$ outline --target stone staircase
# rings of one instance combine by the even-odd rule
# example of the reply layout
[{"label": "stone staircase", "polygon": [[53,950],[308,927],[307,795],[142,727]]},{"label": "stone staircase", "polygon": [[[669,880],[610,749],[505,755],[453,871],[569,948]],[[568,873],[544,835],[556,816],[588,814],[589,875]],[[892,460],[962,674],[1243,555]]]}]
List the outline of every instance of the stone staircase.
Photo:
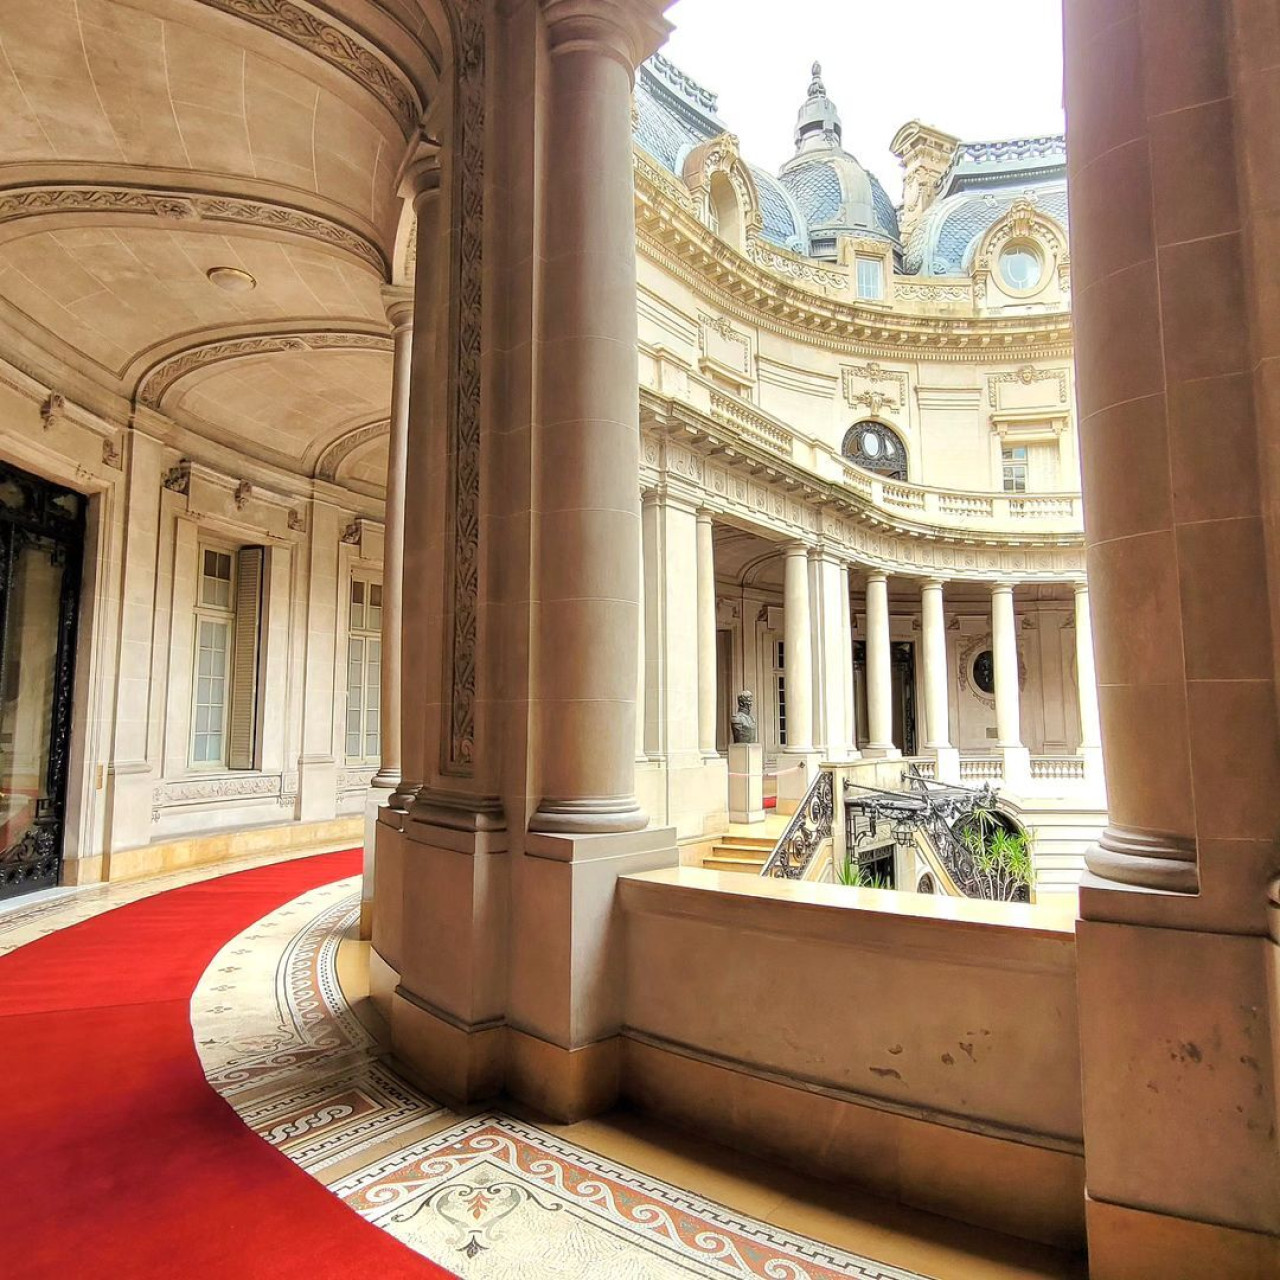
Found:
[{"label": "stone staircase", "polygon": [[705,857],[702,864],[705,869],[723,871],[739,872],[758,876],[774,847],[776,841],[766,836],[726,835],[715,843],[709,856]]}]

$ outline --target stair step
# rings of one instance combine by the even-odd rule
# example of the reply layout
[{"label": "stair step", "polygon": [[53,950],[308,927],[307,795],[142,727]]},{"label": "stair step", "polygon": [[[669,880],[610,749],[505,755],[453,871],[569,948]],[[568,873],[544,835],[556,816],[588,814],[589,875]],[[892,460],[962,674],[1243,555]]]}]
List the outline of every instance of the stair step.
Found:
[{"label": "stair step", "polygon": [[719,871],[744,873],[758,876],[764,864],[762,860],[758,861],[731,857],[722,857],[712,856],[705,859],[702,864],[704,869]]},{"label": "stair step", "polygon": [[751,849],[766,849],[771,851],[776,841],[768,836],[756,836],[724,835],[716,844],[726,847],[735,847]]}]

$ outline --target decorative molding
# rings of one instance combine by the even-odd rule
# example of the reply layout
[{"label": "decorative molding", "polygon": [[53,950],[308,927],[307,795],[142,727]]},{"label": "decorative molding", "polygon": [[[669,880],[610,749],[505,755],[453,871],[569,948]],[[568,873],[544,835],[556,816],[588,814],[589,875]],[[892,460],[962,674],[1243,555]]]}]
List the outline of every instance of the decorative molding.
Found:
[{"label": "decorative molding", "polygon": [[388,436],[390,431],[389,419],[354,428],[330,443],[322,452],[314,468],[316,478],[332,482],[336,481],[338,471],[343,461],[353,453],[373,440]]},{"label": "decorative molding", "polygon": [[755,235],[748,235],[743,255],[754,264],[778,275],[813,284],[820,288],[840,292],[849,290],[849,279],[840,272],[826,268],[774,245]]},{"label": "decorative molding", "polygon": [[136,403],[157,410],[166,392],[180,379],[211,364],[236,359],[275,353],[338,349],[366,350],[393,353],[393,341],[389,336],[356,332],[302,332],[289,334],[264,335],[203,343],[172,355],[156,364],[141,377],[136,394]]},{"label": "decorative molding", "polygon": [[277,797],[281,790],[281,776],[253,774],[245,776],[211,778],[206,780],[184,781],[157,785],[153,791],[153,804],[158,807],[179,804],[198,803],[229,799]]},{"label": "decorative molding", "polygon": [[444,755],[447,772],[468,775],[473,769],[475,745],[475,707],[478,655],[478,589],[481,483],[480,462],[483,313],[483,275],[486,84],[485,17],[483,0],[458,0],[457,11],[458,76],[455,145],[459,163],[454,166],[454,225],[458,228],[454,278],[451,292],[456,342],[452,344],[449,444],[452,523],[449,553],[449,588],[453,623],[448,640],[445,688],[450,701]]},{"label": "decorative molding", "polygon": [[0,190],[0,223],[51,214],[133,214],[186,223],[227,222],[298,235],[339,249],[370,265],[381,277],[387,269],[385,255],[372,240],[331,219],[287,205],[262,200],[161,189],[73,184],[51,184]]},{"label": "decorative molding", "polygon": [[102,444],[102,460],[104,465],[119,471],[122,467],[122,454],[118,437],[104,437]]},{"label": "decorative molding", "polygon": [[342,769],[337,773],[336,790],[339,796],[361,791],[368,790],[377,771],[374,767]]},{"label": "decorative molding", "polygon": [[243,510],[253,495],[253,487],[250,481],[243,479],[237,483],[233,493],[233,500],[237,510]]},{"label": "decorative molding", "polygon": [[421,106],[417,95],[402,72],[391,63],[388,54],[360,43],[352,34],[289,0],[199,0],[208,7],[242,19],[285,39],[342,72],[375,97],[394,117],[404,133],[409,134],[419,121]]},{"label": "decorative molding", "polygon": [[1007,371],[987,376],[988,404],[993,409],[999,408],[999,397],[998,386],[1003,385],[1015,385],[1030,386],[1038,382],[1056,380],[1058,384],[1058,403],[1064,406],[1068,404],[1069,389],[1068,384],[1068,371],[1064,368],[1044,369],[1028,364],[1014,371]]},{"label": "decorative molding", "polygon": [[360,546],[362,539],[362,523],[358,518],[350,522],[342,531],[340,535],[340,542],[347,545]]},{"label": "decorative molding", "polygon": [[893,297],[896,302],[971,302],[973,298],[973,289],[971,284],[923,284],[913,283],[896,277],[893,282]]},{"label": "decorative molding", "polygon": [[[886,369],[875,361],[862,365],[847,365],[841,367],[842,390],[847,404],[854,409],[865,407],[872,415],[882,413],[886,409],[901,413],[906,403],[908,383],[907,373]],[[896,392],[888,395],[873,389],[882,384],[896,388]],[[858,388],[859,382],[870,384],[872,389]]]}]

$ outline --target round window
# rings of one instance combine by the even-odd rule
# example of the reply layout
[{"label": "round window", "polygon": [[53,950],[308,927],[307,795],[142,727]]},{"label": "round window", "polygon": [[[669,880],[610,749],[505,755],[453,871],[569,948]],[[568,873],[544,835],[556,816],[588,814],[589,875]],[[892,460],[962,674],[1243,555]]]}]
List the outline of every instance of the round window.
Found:
[{"label": "round window", "polygon": [[868,457],[875,458],[880,454],[882,441],[877,434],[868,431],[863,433],[860,442],[861,448]]},{"label": "round window", "polygon": [[1040,283],[1042,272],[1042,262],[1039,254],[1032,246],[1016,244],[1008,247],[1001,253],[999,261],[1000,274],[1007,287],[1020,292],[1030,291]]},{"label": "round window", "polygon": [[992,650],[986,649],[977,654],[973,660],[972,677],[974,685],[985,694],[991,695],[995,693],[994,656]]}]

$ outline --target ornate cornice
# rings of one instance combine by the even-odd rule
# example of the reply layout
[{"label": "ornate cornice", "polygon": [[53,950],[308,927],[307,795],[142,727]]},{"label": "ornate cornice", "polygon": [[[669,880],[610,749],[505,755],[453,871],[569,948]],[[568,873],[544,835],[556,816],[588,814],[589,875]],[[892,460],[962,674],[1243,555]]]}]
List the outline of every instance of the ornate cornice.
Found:
[{"label": "ornate cornice", "polygon": [[140,378],[135,398],[137,403],[152,409],[158,409],[166,392],[181,378],[215,363],[273,353],[343,349],[393,353],[393,343],[390,337],[371,333],[323,331],[264,335],[202,343],[169,356],[152,367]]},{"label": "ornate cornice", "polygon": [[364,42],[355,33],[338,26],[292,0],[198,0],[208,7],[239,18],[288,41],[345,74],[373,96],[390,112],[406,135],[416,127],[422,113],[422,104],[409,78],[385,50]]},{"label": "ornate cornice", "polygon": [[383,420],[353,428],[329,444],[322,452],[315,465],[314,474],[319,479],[336,482],[338,470],[344,460],[366,444],[389,435],[390,421]]},{"label": "ornate cornice", "polygon": [[695,200],[639,150],[635,154],[637,250],[742,322],[840,354],[902,359],[926,352],[934,360],[984,362],[1016,359],[1022,356],[1069,358],[1073,352],[1070,314],[937,316],[901,313],[880,307],[870,307],[834,293],[849,293],[846,275],[790,254],[753,237],[742,254],[718,238],[698,220]]},{"label": "ornate cornice", "polygon": [[1074,580],[1080,576],[1085,557],[1081,532],[1053,532],[1030,527],[1023,531],[937,526],[884,511],[858,491],[820,477],[756,441],[686,405],[641,388],[642,485],[682,494],[686,500],[781,533],[808,546],[821,541],[843,549],[853,561],[887,572],[925,578],[1034,581]]},{"label": "ornate cornice", "polygon": [[372,240],[331,219],[292,206],[264,200],[168,189],[69,183],[0,189],[0,224],[38,216],[72,214],[135,215],[182,223],[223,222],[288,233],[320,242],[355,256],[384,277],[388,266],[384,254]]}]

